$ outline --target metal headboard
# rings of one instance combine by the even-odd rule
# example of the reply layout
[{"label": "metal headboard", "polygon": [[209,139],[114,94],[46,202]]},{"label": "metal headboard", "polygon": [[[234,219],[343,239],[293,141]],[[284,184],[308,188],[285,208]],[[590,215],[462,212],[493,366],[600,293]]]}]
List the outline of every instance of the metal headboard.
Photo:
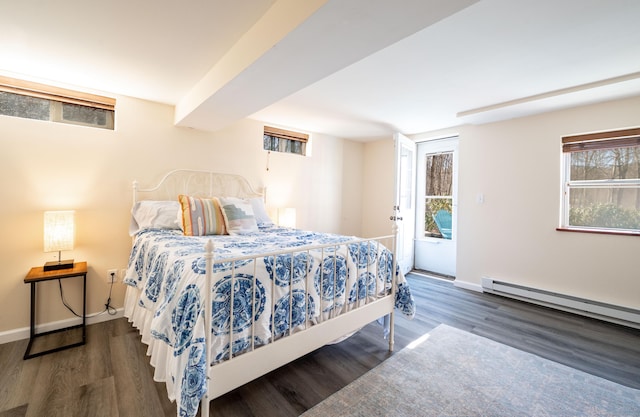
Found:
[{"label": "metal headboard", "polygon": [[137,180],[133,182],[133,203],[142,200],[176,200],[179,194],[201,197],[219,196],[245,198],[264,197],[263,193],[257,192],[250,184],[247,179],[240,175],[214,172],[184,169],[177,169],[169,172],[160,180],[158,184],[150,188],[140,188]]}]

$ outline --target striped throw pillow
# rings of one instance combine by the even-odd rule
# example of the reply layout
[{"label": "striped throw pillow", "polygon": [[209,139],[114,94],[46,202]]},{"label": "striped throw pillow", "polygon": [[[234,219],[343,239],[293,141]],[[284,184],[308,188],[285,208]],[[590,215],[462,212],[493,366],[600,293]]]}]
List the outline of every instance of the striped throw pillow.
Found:
[{"label": "striped throw pillow", "polygon": [[179,195],[178,199],[180,203],[182,211],[182,222],[184,235],[191,236],[218,235],[222,235],[227,234],[224,217],[218,199],[214,197],[210,198],[202,198],[183,195]]}]

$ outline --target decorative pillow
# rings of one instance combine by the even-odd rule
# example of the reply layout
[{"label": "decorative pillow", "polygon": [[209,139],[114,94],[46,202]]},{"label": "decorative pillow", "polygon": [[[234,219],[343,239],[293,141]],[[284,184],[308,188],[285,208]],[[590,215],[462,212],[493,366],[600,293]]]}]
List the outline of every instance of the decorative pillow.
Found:
[{"label": "decorative pillow", "polygon": [[221,205],[227,231],[231,235],[239,235],[252,233],[258,231],[258,228],[251,202],[243,199],[230,197],[220,197],[219,200]]},{"label": "decorative pillow", "polygon": [[160,229],[179,229],[180,225],[177,219],[180,208],[180,204],[176,201],[159,201],[143,200],[135,203],[131,211],[132,216],[130,223],[129,232],[131,236],[143,229],[151,228]]},{"label": "decorative pillow", "polygon": [[272,226],[274,223],[270,218],[267,212],[264,204],[264,200],[261,198],[253,198],[249,200],[252,206],[256,221],[259,226]]},{"label": "decorative pillow", "polygon": [[182,210],[182,229],[185,235],[191,236],[220,235],[226,234],[225,221],[220,207],[220,203],[217,198],[205,198],[193,197],[185,195],[179,195],[178,200]]}]

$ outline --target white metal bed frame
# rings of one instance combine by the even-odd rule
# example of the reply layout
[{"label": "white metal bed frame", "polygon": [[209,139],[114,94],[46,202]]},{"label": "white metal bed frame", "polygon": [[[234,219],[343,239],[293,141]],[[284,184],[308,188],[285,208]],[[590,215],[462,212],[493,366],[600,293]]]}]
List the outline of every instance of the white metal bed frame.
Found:
[{"label": "white metal bed frame", "polygon": [[[211,330],[205,331],[205,339],[208,368],[207,386],[208,390],[201,402],[201,416],[209,416],[210,401],[271,371],[346,335],[354,332],[366,325],[385,316],[389,315],[389,331],[388,335],[389,351],[393,351],[394,341],[394,303],[397,286],[396,279],[393,279],[390,291],[385,295],[378,295],[375,300],[359,300],[354,309],[309,326],[308,317],[303,329],[292,333],[289,327],[288,335],[256,348],[237,356],[233,356],[233,348],[229,349],[229,359],[212,366],[210,358]],[[246,179],[240,175],[181,169],[177,169],[167,173],[156,186],[145,189],[139,188],[137,180],[133,182],[133,203],[142,200],[176,200],[179,194],[203,197],[210,196],[225,196],[243,198],[263,197],[262,193],[256,192]],[[393,256],[392,271],[396,271],[396,248],[397,228],[394,223],[392,235],[368,239],[358,239],[338,244],[340,246],[353,243],[391,241],[391,249]],[[298,253],[337,245],[331,244],[285,250],[280,252],[266,253],[229,259],[225,258],[224,263],[283,254]],[[211,240],[205,246],[206,276],[207,288],[211,288],[214,262],[214,248]],[[212,313],[211,291],[206,292],[205,328],[210,330]],[[229,341],[233,341],[233,323],[231,323],[231,332]],[[270,312],[274,311],[273,299]],[[232,274],[232,281],[235,275],[235,270]],[[233,311],[230,315],[233,321]]]}]

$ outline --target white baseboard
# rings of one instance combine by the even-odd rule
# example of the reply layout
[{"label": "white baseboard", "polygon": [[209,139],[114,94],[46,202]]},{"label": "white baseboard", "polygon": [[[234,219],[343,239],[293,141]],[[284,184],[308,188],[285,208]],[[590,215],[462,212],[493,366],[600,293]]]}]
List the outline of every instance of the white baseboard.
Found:
[{"label": "white baseboard", "polygon": [[462,281],[456,278],[454,282],[453,282],[456,287],[459,287],[464,289],[471,290],[478,292],[483,292],[482,286],[478,284],[470,283],[471,282]]},{"label": "white baseboard", "polygon": [[[71,318],[68,319],[36,325],[36,332],[41,333],[80,324],[83,322],[80,318]],[[29,338],[30,331],[29,327],[14,329],[0,332],[0,344],[2,344]],[[87,325],[103,322],[119,318],[124,317],[124,308],[119,308],[114,315],[107,314],[106,312],[95,315],[88,316],[86,320]]]},{"label": "white baseboard", "polygon": [[455,278],[453,280],[449,279],[442,278],[438,276],[423,272],[419,270],[413,270],[409,273],[416,275],[427,277],[433,279],[435,279],[453,283],[453,285],[464,289],[472,290],[478,292],[483,292],[483,289],[481,285],[468,282]]}]

